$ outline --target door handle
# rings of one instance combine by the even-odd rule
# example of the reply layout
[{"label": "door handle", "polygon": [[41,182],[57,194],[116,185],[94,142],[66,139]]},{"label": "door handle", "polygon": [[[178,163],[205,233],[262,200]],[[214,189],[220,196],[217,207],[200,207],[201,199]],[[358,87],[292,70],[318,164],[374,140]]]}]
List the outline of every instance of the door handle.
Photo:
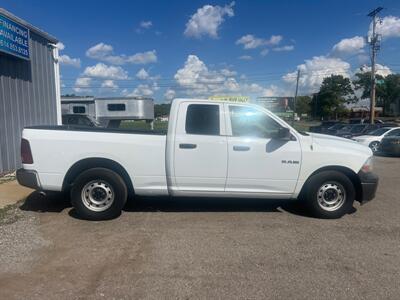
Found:
[{"label": "door handle", "polygon": [[236,151],[249,151],[250,149],[250,147],[248,146],[241,146],[235,145],[234,147],[233,145],[233,150]]},{"label": "door handle", "polygon": [[196,144],[184,143],[180,144],[179,143],[179,148],[184,149],[194,149],[198,146]]}]

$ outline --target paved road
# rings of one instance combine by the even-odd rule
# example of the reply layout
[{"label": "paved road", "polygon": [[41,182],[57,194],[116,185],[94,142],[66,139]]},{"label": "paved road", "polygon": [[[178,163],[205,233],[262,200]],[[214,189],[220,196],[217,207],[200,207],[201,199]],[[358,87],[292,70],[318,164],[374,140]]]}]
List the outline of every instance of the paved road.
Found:
[{"label": "paved road", "polygon": [[16,212],[18,221],[0,226],[0,299],[100,299],[169,299],[212,298],[235,299],[400,299],[400,159],[377,157],[376,170],[381,178],[377,199],[364,206],[355,205],[355,212],[339,220],[317,220],[288,208],[285,203],[243,199],[237,200],[205,199],[142,199],[129,205],[120,218],[105,222],[87,222],[77,218],[66,200],[58,195],[44,198],[34,192]]}]

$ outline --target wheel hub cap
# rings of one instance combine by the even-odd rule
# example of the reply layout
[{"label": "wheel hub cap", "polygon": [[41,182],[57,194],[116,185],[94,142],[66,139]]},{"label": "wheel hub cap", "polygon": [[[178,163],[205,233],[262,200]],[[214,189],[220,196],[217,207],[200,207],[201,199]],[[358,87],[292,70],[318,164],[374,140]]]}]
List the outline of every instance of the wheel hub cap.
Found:
[{"label": "wheel hub cap", "polygon": [[323,209],[327,211],[334,211],[338,209],[344,204],[346,197],[345,191],[343,187],[339,184],[335,183],[326,183],[320,187],[317,194],[317,198],[319,206]]},{"label": "wheel hub cap", "polygon": [[96,180],[88,183],[83,187],[81,196],[83,204],[89,209],[96,212],[106,211],[112,204],[114,201],[114,192],[112,188],[106,181],[100,180]]}]

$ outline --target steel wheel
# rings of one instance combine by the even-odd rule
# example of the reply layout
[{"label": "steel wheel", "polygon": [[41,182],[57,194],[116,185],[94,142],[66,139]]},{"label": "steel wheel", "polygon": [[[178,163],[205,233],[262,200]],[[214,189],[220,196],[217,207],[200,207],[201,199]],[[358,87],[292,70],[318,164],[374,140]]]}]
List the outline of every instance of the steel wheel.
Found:
[{"label": "steel wheel", "polygon": [[335,211],[342,207],[346,200],[346,194],[345,190],[343,186],[339,184],[334,182],[325,183],[318,189],[317,196],[317,200],[319,205],[323,210],[328,211]]},{"label": "steel wheel", "polygon": [[110,184],[103,180],[93,180],[86,184],[82,189],[81,197],[82,201],[86,208],[92,211],[97,212],[101,212],[106,210],[111,207],[114,201],[114,196],[115,194]]}]

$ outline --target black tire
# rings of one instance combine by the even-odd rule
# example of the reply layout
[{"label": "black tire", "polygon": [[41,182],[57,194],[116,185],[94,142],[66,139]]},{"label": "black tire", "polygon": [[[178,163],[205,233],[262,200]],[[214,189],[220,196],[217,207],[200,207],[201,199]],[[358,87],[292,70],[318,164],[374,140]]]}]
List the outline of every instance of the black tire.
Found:
[{"label": "black tire", "polygon": [[[306,184],[305,189],[304,197],[303,201],[310,212],[314,217],[326,219],[333,219],[340,218],[352,210],[355,197],[355,189],[353,184],[349,178],[343,173],[336,171],[323,171],[310,177]],[[333,199],[324,199],[330,196],[334,199],[342,199],[329,206],[326,202]]]},{"label": "black tire", "polygon": [[[76,210],[77,214],[84,219],[91,220],[106,220],[115,218],[119,216],[127,200],[127,188],[125,183],[121,176],[111,170],[104,168],[93,168],[85,171],[76,178],[71,189],[71,201],[73,206]],[[97,193],[100,193],[99,201],[100,202],[91,202],[92,197]]]},{"label": "black tire", "polygon": [[369,144],[369,148],[373,151],[374,154],[379,152],[379,150],[380,142],[378,141],[374,141]]}]

